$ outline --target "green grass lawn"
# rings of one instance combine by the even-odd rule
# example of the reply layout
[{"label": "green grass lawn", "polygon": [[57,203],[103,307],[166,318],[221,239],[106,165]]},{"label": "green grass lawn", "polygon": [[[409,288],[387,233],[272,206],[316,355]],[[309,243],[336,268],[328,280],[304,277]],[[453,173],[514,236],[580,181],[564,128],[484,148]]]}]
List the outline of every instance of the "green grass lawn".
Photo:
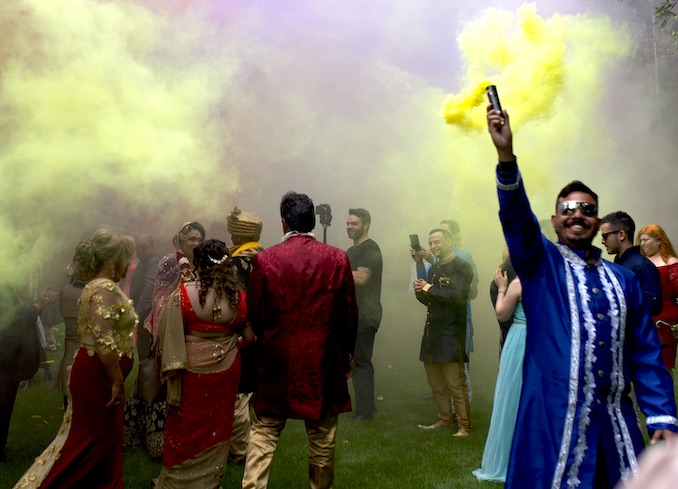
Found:
[{"label": "green grass lawn", "polygon": [[[423,400],[430,392],[426,383],[423,365],[418,360],[425,310],[411,295],[399,292],[384,293],[384,319],[376,338],[374,358],[378,415],[372,422],[352,423],[345,414],[340,417],[336,458],[335,486],[339,488],[362,489],[386,489],[499,488],[497,484],[477,481],[471,473],[480,463],[490,418],[497,365],[497,325],[492,315],[489,300],[481,296],[474,302],[475,352],[471,357],[471,372],[473,388],[472,415],[474,430],[469,438],[453,438],[450,429],[425,432],[417,428],[417,424],[430,424],[437,418],[434,401]],[[28,388],[19,392],[12,420],[7,448],[9,463],[0,465],[0,489],[11,488],[36,457],[51,441],[60,425],[63,414],[61,396],[46,385],[40,370]],[[290,419],[278,445],[270,477],[270,488],[307,488],[307,445],[303,422]],[[130,451],[125,454],[125,488],[148,488],[150,480],[160,472],[160,464],[151,460],[143,451]],[[227,468],[223,488],[239,488],[244,467],[234,465]],[[54,370],[62,354],[61,350],[52,355]],[[127,380],[127,393],[133,382],[133,377]]]}]

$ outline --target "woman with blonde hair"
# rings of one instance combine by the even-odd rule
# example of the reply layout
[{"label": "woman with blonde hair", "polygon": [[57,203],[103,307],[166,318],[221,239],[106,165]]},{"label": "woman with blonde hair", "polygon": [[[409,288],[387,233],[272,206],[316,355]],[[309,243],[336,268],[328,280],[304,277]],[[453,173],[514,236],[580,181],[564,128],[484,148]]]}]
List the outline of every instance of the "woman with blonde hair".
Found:
[{"label": "woman with blonde hair", "polygon": [[657,316],[653,316],[662,346],[662,354],[665,365],[672,372],[675,367],[676,352],[678,348],[678,305],[675,301],[678,297],[678,258],[669,239],[663,229],[658,224],[650,224],[639,230],[635,244],[640,245],[641,253],[647,257],[658,269],[661,277],[662,299],[662,310]]},{"label": "woman with blonde hair", "polygon": [[79,326],[80,346],[71,369],[70,384],[70,401],[58,435],[18,482],[14,488],[81,487],[123,489],[123,419],[124,381],[132,368],[134,360],[134,331],[137,321],[132,302],[125,296],[116,283],[125,277],[129,262],[134,252],[134,240],[129,236],[100,229],[88,240],[81,241],[76,247],[73,262],[76,279],[86,283],[79,299]]}]

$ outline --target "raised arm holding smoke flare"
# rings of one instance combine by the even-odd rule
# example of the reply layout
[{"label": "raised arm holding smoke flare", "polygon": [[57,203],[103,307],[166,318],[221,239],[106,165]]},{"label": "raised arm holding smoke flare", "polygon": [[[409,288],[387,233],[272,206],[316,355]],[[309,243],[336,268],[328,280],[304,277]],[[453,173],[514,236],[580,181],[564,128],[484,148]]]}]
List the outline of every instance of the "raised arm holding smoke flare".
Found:
[{"label": "raised arm holding smoke flare", "polygon": [[513,152],[512,137],[513,139],[508,113],[504,110],[493,110],[491,105],[489,105],[487,114],[488,128],[494,144],[497,150],[499,162],[515,162],[516,158]]},{"label": "raised arm holding smoke flare", "polygon": [[582,182],[574,180],[560,191],[551,221],[558,237],[556,245],[541,234],[538,222],[531,210],[513,150],[509,115],[494,109],[487,107],[488,128],[499,158],[496,172],[501,222],[513,264],[523,286],[523,300],[527,329],[522,391],[505,488],[544,487],[610,488],[638,470],[636,455],[645,447],[643,437],[638,427],[629,393],[631,381],[635,385],[639,404],[645,415],[652,444],[661,439],[673,439],[678,428],[672,378],[662,363],[659,341],[639,283],[633,272],[602,259],[600,250],[591,244],[599,228],[598,195]]}]

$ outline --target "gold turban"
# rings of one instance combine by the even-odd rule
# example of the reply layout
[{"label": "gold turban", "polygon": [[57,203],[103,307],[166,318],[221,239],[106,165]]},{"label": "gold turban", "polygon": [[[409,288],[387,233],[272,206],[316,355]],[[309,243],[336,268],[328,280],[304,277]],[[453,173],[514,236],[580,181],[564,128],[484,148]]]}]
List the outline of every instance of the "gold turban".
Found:
[{"label": "gold turban", "polygon": [[252,241],[259,241],[263,225],[261,219],[254,214],[246,211],[242,211],[237,205],[227,217],[227,226],[229,234],[236,236],[250,239]]}]

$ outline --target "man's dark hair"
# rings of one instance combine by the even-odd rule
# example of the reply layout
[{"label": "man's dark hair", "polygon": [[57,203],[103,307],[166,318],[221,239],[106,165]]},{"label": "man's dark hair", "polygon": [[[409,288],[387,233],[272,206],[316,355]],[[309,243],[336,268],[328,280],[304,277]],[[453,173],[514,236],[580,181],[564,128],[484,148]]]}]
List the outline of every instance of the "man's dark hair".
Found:
[{"label": "man's dark hair", "polygon": [[434,233],[441,233],[444,238],[448,240],[453,241],[453,239],[451,233],[444,229],[437,228],[430,231],[429,236]]},{"label": "man's dark hair", "polygon": [[316,225],[314,202],[305,194],[301,194],[291,191],[283,195],[280,206],[280,212],[281,216],[285,221],[290,230],[304,233],[312,231]]},{"label": "man's dark hair", "polygon": [[457,221],[453,220],[443,220],[439,223],[449,226],[450,230],[450,234],[460,234],[461,231],[460,226]]},{"label": "man's dark hair", "polygon": [[560,192],[556,201],[556,210],[558,210],[558,200],[564,198],[570,194],[574,192],[580,192],[588,194],[593,197],[597,207],[598,205],[598,195],[594,192],[586,185],[583,182],[575,180],[566,185]]},{"label": "man's dark hair", "polygon": [[608,214],[601,219],[601,225],[607,223],[617,230],[624,230],[627,235],[633,241],[635,230],[635,224],[632,218],[625,212],[621,211],[617,211]]},{"label": "man's dark hair", "polygon": [[360,218],[363,223],[371,223],[371,216],[369,212],[365,209],[359,208],[350,208],[348,212],[349,215],[353,215],[358,217],[359,218]]}]

